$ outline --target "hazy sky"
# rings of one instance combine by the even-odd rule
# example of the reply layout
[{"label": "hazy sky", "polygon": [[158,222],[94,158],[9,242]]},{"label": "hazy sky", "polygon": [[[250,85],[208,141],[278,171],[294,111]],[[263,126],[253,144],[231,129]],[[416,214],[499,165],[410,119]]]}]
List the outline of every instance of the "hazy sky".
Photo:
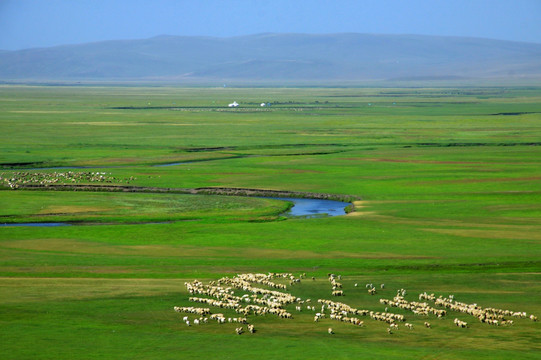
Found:
[{"label": "hazy sky", "polygon": [[0,49],[11,50],[106,40],[147,38],[162,34],[175,35],[196,35],[225,37],[269,32],[324,33],[356,32],[361,33],[410,34],[466,36],[541,43],[541,0],[315,0],[156,0],[0,0]]}]

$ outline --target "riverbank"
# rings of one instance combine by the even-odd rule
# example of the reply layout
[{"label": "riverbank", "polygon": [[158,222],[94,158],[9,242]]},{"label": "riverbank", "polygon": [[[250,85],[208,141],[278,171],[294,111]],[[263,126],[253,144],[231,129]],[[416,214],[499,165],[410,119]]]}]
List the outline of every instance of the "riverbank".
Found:
[{"label": "riverbank", "polygon": [[240,196],[261,197],[294,198],[303,198],[312,199],[331,200],[351,203],[361,198],[350,195],[322,193],[317,193],[293,191],[244,188],[216,187],[184,188],[171,188],[149,187],[121,185],[67,184],[49,184],[45,185],[37,184],[21,184],[17,189],[24,190],[40,190],[63,191],[77,191],[126,192],[161,193],[195,194],[210,195]]}]

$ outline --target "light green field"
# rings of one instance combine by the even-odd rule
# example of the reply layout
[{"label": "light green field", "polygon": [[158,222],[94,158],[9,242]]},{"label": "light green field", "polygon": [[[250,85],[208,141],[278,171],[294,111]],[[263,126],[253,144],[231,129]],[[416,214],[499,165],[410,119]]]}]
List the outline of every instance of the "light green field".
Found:
[{"label": "light green field", "polygon": [[[479,323],[473,316],[451,312],[444,321],[428,316],[432,329],[422,327],[427,318],[400,310],[415,327],[387,334],[387,325],[366,318],[364,329],[326,319],[314,324],[313,314],[293,312],[295,318],[282,320],[272,316],[249,318],[259,332],[236,336],[233,323],[186,327],[172,306],[192,306],[183,282],[197,279],[205,282],[243,272],[307,272],[308,279],[288,289],[298,297],[331,299],[327,273],[342,274],[345,296],[337,300],[359,308],[383,311],[379,298],[392,298],[403,287],[410,302],[422,291],[454,296],[458,301],[541,315],[541,87],[431,88],[277,88],[57,87],[1,86],[0,97],[0,177],[11,178],[19,172],[64,172],[68,169],[34,169],[61,166],[85,166],[75,172],[102,171],[131,185],[168,188],[235,187],[354,195],[360,197],[354,213],[335,218],[288,219],[278,216],[288,205],[275,200],[208,195],[0,190],[0,223],[66,221],[102,224],[47,228],[0,226],[0,359],[96,359],[260,358],[265,359],[436,358],[537,359],[541,350],[541,324],[527,319],[514,319],[515,325],[501,328]],[[370,297],[366,291],[364,283],[385,284],[385,289]],[[469,329],[459,329],[452,324],[455,317],[470,323]],[[176,162],[187,163],[162,168],[153,165]],[[242,104],[238,109],[226,108],[232,100]],[[272,102],[272,107],[260,107],[260,102]],[[335,335],[327,334],[327,327],[333,327]]]}]

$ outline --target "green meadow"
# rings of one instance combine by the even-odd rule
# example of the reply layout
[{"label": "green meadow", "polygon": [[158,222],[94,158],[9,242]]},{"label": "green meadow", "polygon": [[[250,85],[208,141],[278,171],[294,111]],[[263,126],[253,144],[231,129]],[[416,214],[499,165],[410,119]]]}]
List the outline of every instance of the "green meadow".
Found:
[{"label": "green meadow", "polygon": [[[407,289],[407,301],[418,301],[418,293],[453,294],[458,301],[541,316],[541,87],[335,88],[198,88],[114,86],[0,86],[0,224],[39,222],[68,222],[67,227],[0,226],[0,359],[277,359],[350,359],[354,358],[439,359],[540,359],[541,323],[516,317],[512,326],[490,326],[467,314],[450,311],[444,320],[393,308],[389,311],[404,314],[414,328],[387,333],[387,324],[366,318],[364,328],[327,319],[315,323],[311,311],[296,312],[294,304],[287,307],[294,319],[248,316],[258,332],[235,335],[236,324],[186,326],[172,306],[203,306],[189,302],[185,282],[196,279],[206,282],[249,272],[307,273],[307,278],[287,290],[302,299],[333,299],[361,309],[384,311],[379,298],[392,299],[398,289]],[[69,172],[102,172],[119,180],[112,185],[170,188],[224,187],[292,191],[356,196],[355,211],[345,216],[306,219],[283,217],[287,202],[252,197],[184,194],[37,190],[10,190],[7,180],[25,174]],[[345,297],[332,298],[328,273],[341,274]],[[453,318],[469,322],[466,330],[453,325]],[[367,282],[379,286],[373,297],[365,289]],[[233,310],[210,309],[230,317],[237,316]],[[227,107],[236,100],[239,108]]]}]

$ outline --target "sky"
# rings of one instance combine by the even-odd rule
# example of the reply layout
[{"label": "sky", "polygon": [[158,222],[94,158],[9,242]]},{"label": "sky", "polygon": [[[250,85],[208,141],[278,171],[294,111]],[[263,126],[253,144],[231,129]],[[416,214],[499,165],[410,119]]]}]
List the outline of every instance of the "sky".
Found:
[{"label": "sky", "polygon": [[160,35],[201,36],[229,37],[263,33],[341,33],[345,32],[383,34],[414,34],[475,37],[541,43],[541,0],[272,0],[37,0],[0,0],[0,50],[11,50],[122,39],[142,39]]}]

